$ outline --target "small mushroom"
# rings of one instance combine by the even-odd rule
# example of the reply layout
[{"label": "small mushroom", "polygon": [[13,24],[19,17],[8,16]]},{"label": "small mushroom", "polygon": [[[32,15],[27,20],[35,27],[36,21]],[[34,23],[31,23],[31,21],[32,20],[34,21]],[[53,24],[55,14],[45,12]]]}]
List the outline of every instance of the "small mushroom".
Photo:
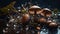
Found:
[{"label": "small mushroom", "polygon": [[45,8],[41,10],[41,15],[46,17],[50,17],[52,14],[51,10],[47,8]]},{"label": "small mushroom", "polygon": [[43,23],[47,22],[46,21],[46,19],[45,18],[42,18],[38,19],[38,22]]},{"label": "small mushroom", "polygon": [[39,30],[42,28],[38,26],[37,25],[36,29]]},{"label": "small mushroom", "polygon": [[49,25],[49,27],[57,27],[57,23],[51,22]]},{"label": "small mushroom", "polygon": [[41,30],[42,27],[38,25],[34,27],[37,29],[35,30]]},{"label": "small mushroom", "polygon": [[22,24],[23,23],[27,22],[30,18],[29,14],[24,14],[21,19]]}]

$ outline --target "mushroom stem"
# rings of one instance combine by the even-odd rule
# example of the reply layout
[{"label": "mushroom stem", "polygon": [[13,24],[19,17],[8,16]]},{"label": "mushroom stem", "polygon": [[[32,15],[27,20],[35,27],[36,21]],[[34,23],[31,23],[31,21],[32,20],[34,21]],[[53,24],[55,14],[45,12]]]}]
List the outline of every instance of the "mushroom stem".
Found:
[{"label": "mushroom stem", "polygon": [[39,30],[38,33],[39,34],[40,34]]}]

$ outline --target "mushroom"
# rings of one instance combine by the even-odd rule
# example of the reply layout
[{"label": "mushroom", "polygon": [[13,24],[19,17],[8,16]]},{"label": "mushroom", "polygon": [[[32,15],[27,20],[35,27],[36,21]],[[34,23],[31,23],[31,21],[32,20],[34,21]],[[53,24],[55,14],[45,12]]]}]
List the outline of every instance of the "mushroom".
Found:
[{"label": "mushroom", "polygon": [[29,8],[29,13],[32,14],[40,14],[41,8],[38,6],[35,5]]},{"label": "mushroom", "polygon": [[45,8],[41,10],[41,15],[46,17],[50,17],[52,14],[51,10],[47,8]]},{"label": "mushroom", "polygon": [[21,23],[24,23],[28,21],[30,17],[29,14],[24,14],[21,19]]},{"label": "mushroom", "polygon": [[39,30],[42,28],[39,26],[37,26],[36,29]]},{"label": "mushroom", "polygon": [[53,22],[52,21],[49,25],[49,27],[57,27],[57,23]]},{"label": "mushroom", "polygon": [[46,19],[45,18],[42,18],[38,19],[38,22],[43,23],[47,22],[46,21]]}]

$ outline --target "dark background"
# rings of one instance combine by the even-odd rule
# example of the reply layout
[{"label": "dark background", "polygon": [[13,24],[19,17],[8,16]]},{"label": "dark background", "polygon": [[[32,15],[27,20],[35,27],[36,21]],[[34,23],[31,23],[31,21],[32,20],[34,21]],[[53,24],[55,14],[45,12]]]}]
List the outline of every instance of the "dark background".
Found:
[{"label": "dark background", "polygon": [[15,6],[15,7],[20,6],[20,5],[26,3],[24,2],[29,2],[30,1],[34,4],[37,4],[34,2],[37,2],[38,3],[40,7],[45,7],[52,8],[56,8],[60,9],[60,0],[4,0],[0,0],[0,8],[5,6],[9,4],[10,2],[15,1],[17,2]]}]

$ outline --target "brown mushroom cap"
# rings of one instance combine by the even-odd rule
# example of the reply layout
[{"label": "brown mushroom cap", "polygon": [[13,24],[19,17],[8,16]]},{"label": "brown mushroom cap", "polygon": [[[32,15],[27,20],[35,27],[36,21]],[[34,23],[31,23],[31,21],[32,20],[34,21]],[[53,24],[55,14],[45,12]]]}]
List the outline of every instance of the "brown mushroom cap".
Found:
[{"label": "brown mushroom cap", "polygon": [[52,15],[52,13],[50,9],[46,8],[45,8],[41,10],[43,11],[42,12],[41,15],[44,16],[48,17]]},{"label": "brown mushroom cap", "polygon": [[28,9],[34,11],[34,10],[38,10],[42,9],[38,6],[34,5],[35,6],[32,6]]},{"label": "brown mushroom cap", "polygon": [[41,8],[38,6],[35,5],[29,8],[29,12],[30,14],[34,14],[36,10],[37,13],[40,12]]},{"label": "brown mushroom cap", "polygon": [[51,27],[57,27],[57,23],[52,22],[48,25]]},{"label": "brown mushroom cap", "polygon": [[30,17],[29,14],[24,14],[21,19],[21,22],[24,23],[29,20]]},{"label": "brown mushroom cap", "polygon": [[38,23],[39,22],[45,23],[46,21],[46,19],[45,18],[42,18],[38,19]]},{"label": "brown mushroom cap", "polygon": [[37,31],[38,30],[42,29],[40,27],[36,27]]}]

